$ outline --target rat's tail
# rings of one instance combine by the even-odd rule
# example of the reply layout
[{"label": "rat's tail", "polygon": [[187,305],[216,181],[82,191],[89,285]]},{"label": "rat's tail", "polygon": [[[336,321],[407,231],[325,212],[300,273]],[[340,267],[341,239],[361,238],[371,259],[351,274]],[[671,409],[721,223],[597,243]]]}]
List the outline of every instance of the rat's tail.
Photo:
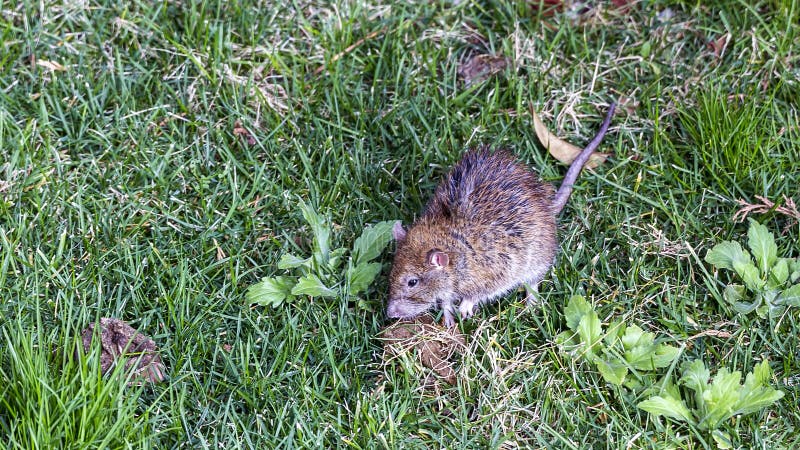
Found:
[{"label": "rat's tail", "polygon": [[555,215],[560,214],[572,192],[574,184],[580,172],[592,153],[595,151],[603,139],[608,129],[610,122],[615,110],[615,103],[612,102],[600,129],[596,135],[592,140],[579,154],[572,162],[555,196],[553,204],[553,208]]}]

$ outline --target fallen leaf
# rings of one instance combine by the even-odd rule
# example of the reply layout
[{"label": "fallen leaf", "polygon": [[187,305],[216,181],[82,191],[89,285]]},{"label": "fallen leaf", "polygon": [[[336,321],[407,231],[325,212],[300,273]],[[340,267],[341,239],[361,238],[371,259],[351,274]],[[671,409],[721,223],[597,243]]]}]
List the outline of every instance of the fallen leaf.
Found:
[{"label": "fallen leaf", "polygon": [[237,120],[234,122],[233,134],[237,136],[243,136],[248,144],[249,145],[254,145],[256,142],[255,138],[252,135],[247,129],[243,127],[241,121]]},{"label": "fallen leaf", "polygon": [[36,63],[37,65],[48,69],[52,71],[66,71],[67,69],[66,67],[54,61],[42,60],[37,60]]},{"label": "fallen leaf", "polygon": [[[533,108],[531,108],[531,113],[533,117],[535,131],[538,139],[551,155],[564,164],[569,165],[578,155],[582,149],[559,138],[550,132],[547,128],[541,121]],[[594,152],[590,157],[585,167],[591,168],[595,168],[604,162],[610,154],[598,152]]]},{"label": "fallen leaf", "polygon": [[[158,349],[153,341],[123,321],[115,318],[101,318],[99,322],[100,328],[98,335],[101,347],[100,359],[101,373],[106,374],[112,370],[121,358],[125,358],[125,373],[133,373],[131,385],[143,380],[155,383],[165,380],[164,371],[165,367],[158,353]],[[89,354],[95,334],[96,323],[92,323],[81,332],[82,346],[85,353]],[[77,350],[75,357],[79,357]]]},{"label": "fallen leaf", "polygon": [[715,40],[713,40],[708,43],[708,47],[712,50],[716,58],[720,58],[724,52],[727,46],[731,39],[731,33],[727,33]]},{"label": "fallen leaf", "polygon": [[459,76],[464,82],[468,86],[481,81],[504,70],[509,65],[510,60],[503,56],[484,54],[479,54],[470,58],[464,63],[460,65],[457,71]]}]

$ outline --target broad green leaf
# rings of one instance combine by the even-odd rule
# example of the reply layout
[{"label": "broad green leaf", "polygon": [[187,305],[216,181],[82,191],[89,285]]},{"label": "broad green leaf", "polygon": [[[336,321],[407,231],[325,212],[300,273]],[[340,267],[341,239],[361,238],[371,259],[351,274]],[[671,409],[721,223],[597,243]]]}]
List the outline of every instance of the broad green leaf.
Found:
[{"label": "broad green leaf", "polygon": [[372,263],[363,263],[353,267],[349,268],[346,275],[351,295],[355,295],[366,290],[380,272],[382,268],[382,263],[374,262]]},{"label": "broad green leaf", "polygon": [[750,255],[746,253],[738,242],[728,241],[724,241],[714,246],[706,255],[705,261],[713,265],[718,268],[723,268],[733,270],[734,268],[734,262],[745,263],[750,263],[751,261]]},{"label": "broad green leaf", "polygon": [[766,360],[761,363],[756,365],[753,371],[746,376],[745,382],[740,392],[740,398],[734,414],[747,414],[755,412],[771,404],[784,396],[784,392],[774,389],[767,385],[771,377],[771,371]]},{"label": "broad green leaf", "polygon": [[621,336],[625,335],[627,327],[623,321],[619,320],[615,320],[609,324],[609,325],[604,338],[604,341],[607,346],[614,346]]},{"label": "broad green leaf", "polygon": [[788,258],[780,258],[772,267],[768,279],[768,286],[770,287],[777,288],[783,286],[789,278],[789,261],[792,261]]},{"label": "broad green leaf", "polygon": [[338,248],[330,252],[330,258],[328,262],[328,267],[335,271],[339,266],[343,260],[343,257],[347,250],[346,248]]},{"label": "broad green leaf", "polygon": [[725,450],[734,448],[733,441],[729,433],[719,430],[714,430],[712,433],[712,437],[716,444],[718,449]]},{"label": "broad green leaf", "polygon": [[730,284],[725,287],[723,294],[723,298],[729,303],[733,304],[742,301],[745,297],[747,292],[744,286],[734,284]]},{"label": "broad green leaf", "polygon": [[641,402],[636,406],[656,416],[664,416],[693,423],[691,412],[683,401],[672,397],[654,396],[647,400]]},{"label": "broad green leaf", "polygon": [[578,324],[577,331],[583,344],[586,345],[587,353],[594,354],[595,348],[600,342],[602,333],[600,321],[596,313],[593,310],[583,316]]},{"label": "broad green leaf", "polygon": [[703,394],[707,388],[710,376],[710,372],[705,366],[702,360],[698,359],[682,364],[683,374],[679,383],[695,392],[695,407],[704,412],[705,409]]},{"label": "broad green leaf", "polygon": [[737,371],[730,372],[728,369],[723,367],[717,373],[709,386],[703,394],[703,398],[706,410],[705,416],[701,418],[699,425],[700,429],[714,429],[718,427],[721,422],[731,417],[736,409],[739,400],[741,372]]},{"label": "broad green leaf", "polygon": [[781,399],[785,394],[783,391],[777,390],[771,387],[761,387],[750,392],[737,404],[737,409],[730,415],[745,414],[750,414],[758,411]]},{"label": "broad green leaf", "polygon": [[764,304],[767,308],[768,316],[771,318],[775,318],[781,315],[786,309],[786,304],[779,297],[780,291],[776,290],[772,290],[768,291],[763,291],[756,294],[757,298],[761,297]]},{"label": "broad green leaf", "polygon": [[585,300],[583,296],[577,295],[573,295],[569,300],[567,305],[564,310],[567,325],[571,330],[576,331],[582,317],[587,314],[593,311],[593,309],[589,303]]},{"label": "broad green leaf", "polygon": [[264,278],[259,282],[249,287],[245,297],[250,304],[271,305],[273,308],[279,306],[287,297],[291,297],[292,286],[294,285],[294,281],[287,277],[280,276],[272,278]]},{"label": "broad green leaf", "polygon": [[759,270],[762,275],[767,275],[770,269],[777,259],[777,246],[774,240],[774,236],[765,226],[760,224],[751,218],[748,233],[748,245],[756,261]]},{"label": "broad green leaf", "polygon": [[742,279],[746,287],[751,291],[759,291],[764,287],[765,281],[760,278],[760,274],[758,268],[750,262],[745,263],[733,261],[734,269]]},{"label": "broad green leaf", "polygon": [[299,267],[303,265],[308,265],[310,258],[303,259],[291,254],[287,254],[283,254],[277,265],[278,268],[283,270],[288,269]]},{"label": "broad green leaf", "polygon": [[[771,378],[772,374],[771,368],[766,360],[764,360],[755,366],[752,372],[748,375],[746,379],[745,388],[747,388],[749,383],[756,383],[760,385],[767,385]],[[749,376],[752,375],[752,378]]]},{"label": "broad green leaf", "polygon": [[627,367],[623,364],[607,361],[601,358],[596,358],[595,363],[598,370],[606,382],[618,386],[622,385],[628,372]]},{"label": "broad green leaf", "polygon": [[781,293],[779,297],[781,304],[796,307],[800,307],[800,284],[796,284],[786,289]]},{"label": "broad green leaf", "polygon": [[625,351],[625,360],[634,368],[638,370],[655,370],[655,369],[669,366],[674,359],[679,353],[679,349],[665,344],[659,345],[647,345],[637,346]]},{"label": "broad green leaf", "polygon": [[321,216],[314,211],[311,207],[301,200],[299,206],[306,222],[311,226],[314,237],[314,259],[322,266],[327,265],[330,254],[330,230]]},{"label": "broad green leaf", "polygon": [[[669,366],[678,355],[681,349],[665,344],[659,344],[646,347],[647,352],[640,352],[635,359],[632,357],[629,361],[632,366],[640,370],[654,370],[660,368]],[[628,356],[626,352],[626,357]]]},{"label": "broad green leaf", "polygon": [[636,325],[631,325],[627,327],[625,332],[621,339],[624,349],[629,350],[635,347],[648,347],[652,345],[654,341],[655,335],[654,333],[644,332],[641,328]]},{"label": "broad green leaf", "polygon": [[572,331],[565,331],[556,335],[555,340],[556,344],[561,347],[564,353],[570,354],[579,350],[582,346],[576,338],[577,336],[576,332]]},{"label": "broad green leaf", "polygon": [[681,400],[682,396],[679,387],[671,382],[670,380],[663,384],[663,388],[659,394],[662,397],[670,397],[677,400]]},{"label": "broad green leaf", "polygon": [[335,297],[338,292],[325,286],[315,274],[308,274],[298,280],[297,284],[291,289],[291,294],[297,296],[304,295],[312,297]]},{"label": "broad green leaf", "polygon": [[370,261],[378,257],[392,240],[392,231],[395,221],[383,221],[375,224],[364,229],[361,235],[354,243],[352,252],[354,259],[356,265]]},{"label": "broad green leaf", "polygon": [[680,353],[680,349],[676,347],[666,344],[660,344],[656,346],[654,355],[652,358],[652,365],[656,368],[662,368],[667,367],[677,358]]},{"label": "broad green leaf", "polygon": [[748,314],[756,309],[761,304],[760,296],[757,296],[757,300],[749,303],[745,301],[747,292],[743,285],[727,285],[723,292],[723,296],[726,301],[730,303],[735,311],[740,314]]},{"label": "broad green leaf", "polygon": [[794,283],[800,280],[800,258],[795,259],[789,262],[790,270],[790,282]]},{"label": "broad green leaf", "polygon": [[771,317],[772,311],[772,310],[769,304],[764,304],[756,308],[756,313],[758,317],[762,319],[766,319],[767,317]]}]

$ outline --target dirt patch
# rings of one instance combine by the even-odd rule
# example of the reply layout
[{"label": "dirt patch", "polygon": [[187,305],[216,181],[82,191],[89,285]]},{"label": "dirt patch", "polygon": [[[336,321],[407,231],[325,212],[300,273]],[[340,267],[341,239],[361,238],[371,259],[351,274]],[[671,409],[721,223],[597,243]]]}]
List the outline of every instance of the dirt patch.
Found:
[{"label": "dirt patch", "polygon": [[465,346],[464,336],[455,328],[447,329],[434,322],[432,317],[426,315],[415,319],[398,321],[388,326],[380,333],[379,338],[384,344],[383,360],[384,364],[388,364],[394,359],[406,354],[410,355],[425,368],[430,369],[433,373],[428,372],[425,378],[424,385],[429,386],[436,383],[437,377],[453,386],[457,380],[457,374],[454,368],[455,355],[463,353]]}]

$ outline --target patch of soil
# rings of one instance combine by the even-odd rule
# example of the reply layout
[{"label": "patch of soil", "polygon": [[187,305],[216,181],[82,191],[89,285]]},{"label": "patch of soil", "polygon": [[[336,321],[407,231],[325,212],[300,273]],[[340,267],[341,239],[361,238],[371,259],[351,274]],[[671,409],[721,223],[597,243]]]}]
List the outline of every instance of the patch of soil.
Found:
[{"label": "patch of soil", "polygon": [[[453,367],[453,356],[464,351],[465,345],[464,335],[458,332],[457,328],[447,329],[436,323],[431,316],[426,315],[410,320],[402,320],[389,325],[379,334],[379,339],[384,343],[383,361],[385,365],[393,359],[405,354],[412,354],[424,367],[432,370],[439,378],[452,385],[457,382],[457,374]],[[428,374],[423,385],[429,386],[436,383],[434,374]]]}]

